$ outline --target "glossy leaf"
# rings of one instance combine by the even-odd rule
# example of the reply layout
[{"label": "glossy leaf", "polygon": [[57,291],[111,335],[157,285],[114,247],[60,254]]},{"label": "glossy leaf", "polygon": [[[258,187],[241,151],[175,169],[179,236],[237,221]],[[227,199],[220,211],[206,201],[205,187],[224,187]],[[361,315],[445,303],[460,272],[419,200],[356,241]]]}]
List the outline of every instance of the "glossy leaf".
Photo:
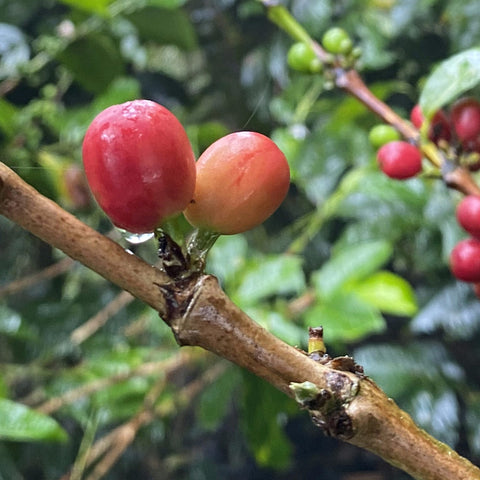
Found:
[{"label": "glossy leaf", "polygon": [[431,334],[439,330],[445,331],[450,337],[458,339],[469,339],[480,330],[480,303],[479,299],[475,297],[472,291],[471,286],[462,282],[454,282],[439,290],[426,304],[414,319],[410,325],[411,330],[416,333],[427,334]]},{"label": "glossy leaf", "polygon": [[428,341],[422,342],[412,342],[408,345],[391,345],[387,344],[367,345],[356,349],[354,353],[355,360],[364,367],[365,373],[373,378],[388,395],[398,399],[401,395],[408,396],[413,392],[438,386],[444,389],[447,382],[463,382],[465,373],[450,357],[444,346],[438,342]]},{"label": "glossy leaf", "polygon": [[229,367],[226,372],[204,390],[198,402],[198,411],[199,419],[203,427],[208,430],[213,430],[217,428],[222,420],[228,412],[228,410],[232,403],[232,395],[239,386],[241,378],[239,371],[236,367]]},{"label": "glossy leaf", "polygon": [[476,454],[480,454],[480,398],[476,396],[467,400],[468,413],[467,414],[467,434],[469,439],[469,443]]},{"label": "glossy leaf", "polygon": [[95,34],[84,37],[82,37],[69,44],[65,50],[59,54],[58,58],[70,71],[73,75],[76,81],[87,90],[97,94],[103,92],[111,83],[115,78],[123,74],[124,68],[124,64],[118,48],[112,38],[101,34]]},{"label": "glossy leaf", "polygon": [[197,42],[195,32],[187,14],[181,10],[171,10],[167,8],[154,7],[150,6],[135,11],[128,15],[128,19],[133,23],[138,30],[139,36],[144,40],[157,42],[161,44],[174,44],[186,50],[191,50],[195,47]]},{"label": "glossy leaf", "polygon": [[437,389],[431,392],[421,391],[409,399],[407,408],[420,427],[424,428],[425,430],[439,440],[453,447],[457,444],[459,437],[459,433],[458,429],[460,421],[459,415],[460,409],[457,394],[446,386],[442,389]]},{"label": "glossy leaf", "polygon": [[298,346],[306,344],[307,338],[307,331],[289,318],[287,318],[283,312],[274,310],[272,306],[269,305],[264,308],[256,307],[245,309],[246,313],[250,315],[257,322],[278,338],[291,345]]},{"label": "glossy leaf", "polygon": [[466,91],[472,89],[480,83],[480,48],[473,48],[462,52],[440,63],[427,79],[422,91],[419,102],[424,113],[428,117],[432,115],[440,108],[450,103]]},{"label": "glossy leaf", "polygon": [[282,295],[299,293],[304,288],[305,284],[304,276],[302,268],[302,260],[300,257],[291,255],[285,255],[281,256],[276,256],[266,257],[249,262],[241,279],[241,283],[234,296],[235,300],[240,304],[244,306],[254,304],[260,300],[275,295]]},{"label": "glossy leaf", "polygon": [[4,398],[0,400],[0,439],[6,440],[27,441],[65,441],[67,438],[67,434],[53,418],[37,412],[22,404]]},{"label": "glossy leaf", "polygon": [[180,7],[185,4],[187,0],[147,0],[147,4],[153,6],[167,8],[171,8],[171,9]]},{"label": "glossy leaf", "polygon": [[[247,413],[243,418],[243,427],[250,447],[257,463],[262,466],[280,470],[285,468],[290,464],[292,452],[290,443],[279,422],[280,418],[291,410],[295,405],[292,400],[286,397],[265,382],[245,372],[244,379],[243,407]],[[267,408],[269,412],[268,419],[264,414]]]},{"label": "glossy leaf", "polygon": [[102,14],[106,14],[108,10],[108,6],[115,0],[59,0],[63,3],[68,5],[90,13]]},{"label": "glossy leaf", "polygon": [[209,254],[207,266],[208,271],[219,278],[228,287],[235,283],[235,279],[238,278],[239,274],[245,265],[248,248],[248,243],[243,235],[235,235],[231,236],[221,236],[217,241]]},{"label": "glossy leaf", "polygon": [[410,316],[416,313],[417,307],[414,290],[408,282],[399,276],[387,271],[381,271],[373,274],[368,277],[361,280],[350,286],[351,291],[368,303],[383,312],[396,315]]},{"label": "glossy leaf", "polygon": [[361,279],[372,273],[384,264],[390,257],[392,253],[392,247],[389,242],[379,240],[375,241],[360,243],[356,245],[346,247],[334,252],[332,256],[313,276],[313,282],[318,295],[323,298],[328,298],[339,290],[343,286],[349,282],[353,282]]},{"label": "glossy leaf", "polygon": [[370,334],[380,332],[385,329],[385,321],[379,311],[371,305],[352,292],[337,292],[327,298],[320,297],[316,304],[304,314],[304,322],[307,327],[313,327],[324,326],[325,343],[338,341],[342,342],[358,340]]},{"label": "glossy leaf", "polygon": [[14,119],[17,113],[17,109],[11,104],[4,99],[0,99],[0,130],[8,136],[12,136],[15,132],[15,128]]}]

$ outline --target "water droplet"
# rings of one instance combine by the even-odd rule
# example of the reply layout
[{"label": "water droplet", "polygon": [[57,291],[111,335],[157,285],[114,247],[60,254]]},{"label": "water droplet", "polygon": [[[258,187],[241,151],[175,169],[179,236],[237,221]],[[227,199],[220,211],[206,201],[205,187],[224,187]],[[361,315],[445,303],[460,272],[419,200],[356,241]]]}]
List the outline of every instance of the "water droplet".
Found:
[{"label": "water droplet", "polygon": [[154,233],[153,232],[140,234],[134,233],[129,232],[123,229],[118,229],[125,240],[130,243],[136,245],[143,243],[149,240],[154,237]]}]

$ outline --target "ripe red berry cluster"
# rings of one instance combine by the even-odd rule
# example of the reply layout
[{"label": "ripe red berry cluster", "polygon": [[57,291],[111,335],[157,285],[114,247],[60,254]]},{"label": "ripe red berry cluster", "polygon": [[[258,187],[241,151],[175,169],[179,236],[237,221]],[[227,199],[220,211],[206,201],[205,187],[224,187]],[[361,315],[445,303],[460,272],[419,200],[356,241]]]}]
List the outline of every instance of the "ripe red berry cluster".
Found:
[{"label": "ripe red berry cluster", "polygon": [[[470,97],[459,98],[448,111],[440,110],[434,114],[430,123],[428,131],[428,138],[439,146],[446,143],[453,145],[459,154],[475,154],[480,155],[480,103],[477,99]],[[421,128],[425,119],[418,104],[411,111],[410,119],[416,128]],[[466,166],[473,170],[477,170],[480,166],[480,158]]]},{"label": "ripe red berry cluster", "polygon": [[[444,149],[452,145],[459,155],[460,160],[465,160],[465,165],[472,170],[478,170],[480,166],[480,102],[474,98],[466,97],[460,99],[453,104],[448,111],[440,110],[434,114],[428,126],[427,138]],[[393,127],[386,125],[377,125],[370,133],[370,139],[373,146],[379,149],[377,153],[377,158],[380,168],[387,176],[397,179],[406,179],[416,176],[422,169],[422,156],[420,150],[415,146],[399,139],[399,134]],[[410,112],[410,120],[416,128],[421,129],[425,121],[420,105],[416,104]]]},{"label": "ripe red berry cluster", "polygon": [[476,292],[480,286],[480,196],[471,195],[464,197],[459,204],[456,211],[456,216],[459,223],[472,237],[463,240],[458,243],[451,252],[450,261],[451,270],[456,278],[463,281],[476,284]]},{"label": "ripe red berry cluster", "polygon": [[157,103],[146,100],[137,100],[112,106],[97,115],[87,130],[83,145],[83,161],[88,182],[96,200],[115,225],[132,233],[140,234],[154,231],[170,218],[183,212],[191,225],[219,234],[231,234],[243,232],[260,224],[276,210],[287,194],[290,178],[289,166],[284,155],[269,137],[253,132],[238,132],[223,137],[209,147],[196,162],[188,137],[182,125],[172,113]]}]

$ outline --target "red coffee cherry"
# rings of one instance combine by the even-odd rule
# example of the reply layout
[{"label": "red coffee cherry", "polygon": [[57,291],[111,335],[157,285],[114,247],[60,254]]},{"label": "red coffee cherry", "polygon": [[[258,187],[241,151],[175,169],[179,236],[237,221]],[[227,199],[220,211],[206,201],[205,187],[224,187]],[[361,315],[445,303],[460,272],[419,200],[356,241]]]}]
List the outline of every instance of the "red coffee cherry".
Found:
[{"label": "red coffee cherry", "polygon": [[480,238],[480,196],[470,195],[464,197],[457,207],[456,212],[457,221],[466,231],[476,238]]},{"label": "red coffee cherry", "polygon": [[424,117],[419,104],[416,104],[412,109],[410,113],[410,119],[413,125],[418,129],[420,129],[423,123],[424,119]]},{"label": "red coffee cherry", "polygon": [[377,153],[377,157],[381,170],[389,177],[397,179],[406,179],[416,176],[422,169],[422,156],[417,147],[404,141],[393,141],[382,146]]},{"label": "red coffee cherry", "polygon": [[233,234],[246,231],[262,223],[276,210],[287,194],[290,178],[289,166],[284,155],[271,139],[256,132],[236,132],[223,137],[212,144],[200,157],[197,162],[197,179],[194,198],[184,213],[187,219],[192,225],[223,234]]},{"label": "red coffee cherry", "polygon": [[86,133],[83,144],[83,160],[86,174],[92,192],[99,204],[115,225],[133,233],[142,233],[151,232],[166,219],[179,213],[185,208],[193,197],[196,171],[194,155],[184,128],[173,114],[161,105],[147,100],[136,100],[112,106],[103,111],[93,120]]},{"label": "red coffee cherry", "polygon": [[[428,137],[432,142],[437,143],[441,138],[447,142],[451,140],[451,129],[449,119],[443,110],[438,110],[433,116],[429,129]],[[416,128],[420,129],[424,121],[424,117],[419,104],[416,104],[411,111],[410,116],[411,121]]]},{"label": "red coffee cherry", "polygon": [[455,277],[462,281],[475,283],[480,281],[480,241],[474,238],[470,238],[461,241],[455,246],[450,255],[450,267]]},{"label": "red coffee cherry", "polygon": [[451,120],[455,131],[460,141],[474,140],[480,133],[480,102],[473,98],[464,98],[459,100],[452,106],[451,113]]}]

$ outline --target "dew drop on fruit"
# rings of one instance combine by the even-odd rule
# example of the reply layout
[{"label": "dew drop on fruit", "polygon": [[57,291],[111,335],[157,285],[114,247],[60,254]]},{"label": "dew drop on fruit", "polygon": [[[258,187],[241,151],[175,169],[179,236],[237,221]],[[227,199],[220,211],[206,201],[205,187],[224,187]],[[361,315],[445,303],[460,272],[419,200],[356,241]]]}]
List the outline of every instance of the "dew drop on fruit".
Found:
[{"label": "dew drop on fruit", "polygon": [[123,229],[118,229],[124,239],[128,242],[132,244],[137,245],[143,243],[144,243],[154,237],[154,233],[153,232],[138,234],[129,232]]}]

